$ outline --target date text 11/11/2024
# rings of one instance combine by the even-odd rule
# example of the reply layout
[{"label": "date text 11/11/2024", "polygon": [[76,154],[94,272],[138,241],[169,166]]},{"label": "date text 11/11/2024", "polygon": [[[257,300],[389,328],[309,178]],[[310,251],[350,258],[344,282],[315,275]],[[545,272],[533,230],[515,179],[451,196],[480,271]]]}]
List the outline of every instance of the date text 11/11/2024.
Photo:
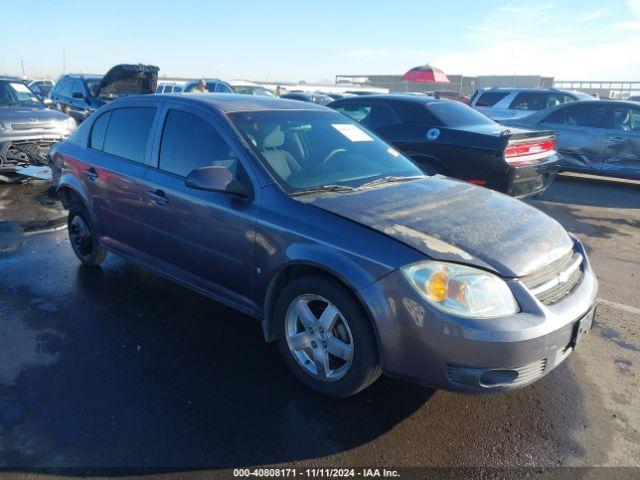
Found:
[{"label": "date text 11/11/2024", "polygon": [[253,477],[276,478],[295,478],[299,477],[314,478],[397,478],[401,476],[397,470],[382,468],[362,468],[358,469],[348,468],[309,468],[305,469],[287,468],[262,468],[250,469],[247,468],[243,469],[233,469],[233,477]]}]

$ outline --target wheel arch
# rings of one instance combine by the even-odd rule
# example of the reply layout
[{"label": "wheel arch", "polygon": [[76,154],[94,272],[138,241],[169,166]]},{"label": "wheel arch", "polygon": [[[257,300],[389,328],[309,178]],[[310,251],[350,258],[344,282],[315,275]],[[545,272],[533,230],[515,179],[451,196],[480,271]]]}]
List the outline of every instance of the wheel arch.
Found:
[{"label": "wheel arch", "polygon": [[368,320],[374,333],[378,353],[381,354],[378,332],[373,316],[371,312],[355,284],[337,270],[329,267],[325,264],[321,264],[307,260],[293,261],[285,265],[273,275],[269,282],[265,292],[263,307],[263,315],[261,320],[265,341],[269,342],[273,342],[277,336],[274,327],[273,315],[279,292],[288,283],[303,276],[310,275],[315,275],[323,277],[335,282],[343,287],[347,290],[362,309]]},{"label": "wheel arch", "polygon": [[70,205],[75,202],[79,202],[83,204],[87,207],[90,207],[91,202],[80,182],[75,177],[68,175],[70,176],[65,176],[60,180],[59,184],[56,188],[56,192],[60,200],[65,208],[69,208]]}]

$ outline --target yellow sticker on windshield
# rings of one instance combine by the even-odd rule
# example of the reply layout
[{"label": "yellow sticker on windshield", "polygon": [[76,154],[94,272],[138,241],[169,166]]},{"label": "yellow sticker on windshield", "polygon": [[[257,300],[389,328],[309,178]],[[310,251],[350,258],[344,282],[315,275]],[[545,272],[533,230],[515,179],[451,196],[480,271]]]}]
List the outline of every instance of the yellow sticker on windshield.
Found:
[{"label": "yellow sticker on windshield", "polygon": [[353,142],[372,141],[374,139],[364,131],[357,126],[353,124],[332,124],[332,127],[336,129],[346,137]]},{"label": "yellow sticker on windshield", "polygon": [[393,157],[397,157],[401,154],[394,149],[390,147],[387,150],[389,154],[393,156]]}]

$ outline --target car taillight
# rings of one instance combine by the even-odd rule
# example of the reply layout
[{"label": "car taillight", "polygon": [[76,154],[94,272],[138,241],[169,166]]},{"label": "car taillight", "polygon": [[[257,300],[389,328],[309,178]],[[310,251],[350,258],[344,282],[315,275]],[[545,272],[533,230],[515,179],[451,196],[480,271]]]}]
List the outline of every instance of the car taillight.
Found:
[{"label": "car taillight", "polygon": [[536,139],[518,139],[509,141],[505,150],[504,155],[505,160],[509,165],[516,166],[522,166],[535,165],[544,162],[544,160],[555,153],[556,149],[556,141],[554,137],[545,137]]}]

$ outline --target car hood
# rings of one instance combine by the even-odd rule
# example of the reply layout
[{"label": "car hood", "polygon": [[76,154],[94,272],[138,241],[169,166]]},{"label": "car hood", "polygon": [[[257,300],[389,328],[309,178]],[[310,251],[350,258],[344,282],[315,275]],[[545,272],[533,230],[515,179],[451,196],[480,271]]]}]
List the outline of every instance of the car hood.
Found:
[{"label": "car hood", "polygon": [[21,107],[19,108],[0,108],[0,122],[5,124],[18,123],[48,123],[56,121],[63,121],[69,118],[69,117],[61,112],[55,110],[44,108]]},{"label": "car hood", "polygon": [[115,98],[126,95],[141,94],[150,94],[155,92],[157,84],[157,80],[159,68],[157,66],[137,64],[121,64],[113,67],[103,77],[96,91],[96,97],[103,99]]},{"label": "car hood", "polygon": [[573,246],[573,242],[562,226],[555,220],[538,210],[518,200],[496,192],[438,175],[408,182],[387,184],[380,187],[339,194],[333,193],[299,198],[300,200],[378,231],[407,245],[434,259],[468,264],[494,271],[505,277],[523,276],[535,271],[566,254]]}]

